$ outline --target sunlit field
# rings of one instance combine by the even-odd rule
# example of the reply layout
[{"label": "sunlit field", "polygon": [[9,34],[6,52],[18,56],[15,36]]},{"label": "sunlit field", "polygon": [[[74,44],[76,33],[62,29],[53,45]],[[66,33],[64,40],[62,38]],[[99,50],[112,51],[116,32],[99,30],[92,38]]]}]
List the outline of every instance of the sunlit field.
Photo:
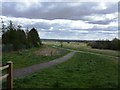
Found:
[{"label": "sunlit field", "polygon": [[[81,51],[90,52],[102,54],[107,55],[118,57],[119,56],[120,57],[119,51],[112,50],[98,49],[94,49],[89,46],[87,46],[87,43],[79,42],[68,42],[70,43],[66,42],[63,42],[63,48],[67,48]],[[46,42],[42,42],[44,43],[52,46],[56,46],[60,47],[61,43],[60,42],[48,41]]]}]

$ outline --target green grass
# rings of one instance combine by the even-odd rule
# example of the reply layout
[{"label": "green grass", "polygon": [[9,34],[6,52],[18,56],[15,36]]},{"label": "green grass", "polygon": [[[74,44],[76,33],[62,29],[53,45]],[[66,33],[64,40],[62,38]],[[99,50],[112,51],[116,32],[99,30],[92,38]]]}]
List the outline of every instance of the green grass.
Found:
[{"label": "green grass", "polygon": [[68,53],[69,52],[65,50],[61,50],[59,49],[60,54],[59,55],[51,56],[43,56],[35,55],[34,53],[35,51],[40,49],[41,51],[41,49],[46,47],[43,46],[39,48],[34,48],[26,50],[21,51],[20,53],[16,52],[7,53],[3,53],[2,57],[2,61],[4,65],[7,61],[12,61],[14,64],[14,69],[23,68],[24,67],[31,66],[31,65],[40,63],[49,61],[60,57]]},{"label": "green grass", "polygon": [[71,59],[66,62],[63,63],[56,66],[51,67],[43,70],[40,72],[35,73],[25,77],[19,78],[14,79],[14,88],[112,88],[117,87],[118,83],[118,64],[117,59],[113,57],[111,58],[106,56],[102,56],[82,53],[76,53]]},{"label": "green grass", "polygon": [[[74,42],[66,43],[68,42],[63,42],[63,47],[66,48],[77,50],[82,51],[95,53],[107,55],[118,57],[120,57],[119,51],[112,50],[98,49],[94,49],[88,46],[87,47],[87,43],[78,42]],[[43,43],[53,46],[51,45],[60,46],[60,42],[56,42],[52,41],[54,42],[50,41],[52,42],[43,42]]]},{"label": "green grass", "polygon": [[73,43],[75,42],[68,44],[69,43],[65,43],[64,42],[63,47],[73,49],[87,52],[91,52],[101,54],[109,55],[118,57],[119,55],[120,58],[120,55],[117,53],[119,52],[114,50],[100,49],[94,49],[86,45],[88,44],[84,43]]}]

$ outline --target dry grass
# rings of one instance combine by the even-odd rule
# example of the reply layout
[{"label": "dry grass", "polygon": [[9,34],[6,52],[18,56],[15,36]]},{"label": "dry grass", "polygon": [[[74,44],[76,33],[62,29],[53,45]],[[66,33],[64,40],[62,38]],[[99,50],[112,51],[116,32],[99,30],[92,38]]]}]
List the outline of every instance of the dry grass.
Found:
[{"label": "dry grass", "polygon": [[37,55],[44,56],[52,56],[59,55],[59,51],[56,49],[49,47],[48,47],[35,51],[36,52],[33,54]]}]

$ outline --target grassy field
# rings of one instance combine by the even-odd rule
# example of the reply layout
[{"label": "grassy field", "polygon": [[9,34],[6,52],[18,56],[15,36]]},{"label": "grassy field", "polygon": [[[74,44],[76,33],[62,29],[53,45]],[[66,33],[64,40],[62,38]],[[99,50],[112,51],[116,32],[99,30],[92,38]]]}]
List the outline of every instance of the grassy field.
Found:
[{"label": "grassy field", "polygon": [[55,66],[54,66],[50,68],[45,69],[40,72],[35,73],[25,77],[14,79],[14,88],[113,88],[117,87],[118,83],[118,62],[116,58],[112,58],[105,56],[92,55],[90,54],[76,53],[70,60],[59,65]]},{"label": "grassy field", "polygon": [[[75,43],[71,42],[73,43],[63,43],[63,47],[82,51],[87,52],[91,52],[105,54],[103,55],[99,55],[87,53],[77,52],[75,54],[71,59],[65,62],[58,65],[54,66],[44,69],[39,72],[34,73],[24,77],[14,79],[14,88],[20,89],[23,88],[114,88],[118,86],[118,58],[116,58],[116,57],[118,53],[117,51],[110,50],[106,50],[92,49],[85,44],[87,43]],[[3,52],[2,62],[5,63],[9,60],[13,61],[14,65],[14,69],[26,67],[31,65],[49,61],[62,56],[70,52],[62,49],[57,49],[50,47],[55,45],[59,47],[60,43],[58,42],[42,42],[47,45],[42,46],[44,47],[38,48],[33,48],[28,50],[24,50],[20,52],[4,53]],[[110,56],[116,56],[114,57],[108,57]],[[53,52],[51,56],[51,51]],[[105,55],[110,55],[108,56],[103,56]]]},{"label": "grassy field", "polygon": [[[113,56],[120,57],[120,53],[119,55],[120,52],[113,50],[97,49],[94,49],[88,46],[87,47],[87,43],[76,42],[72,42],[68,43],[67,42],[63,42],[63,47],[66,48],[77,50],[88,52],[96,53],[101,54]],[[60,42],[56,42],[52,41],[51,42],[49,41],[47,42],[43,42],[46,44],[53,46],[53,45],[58,46],[60,46]]]},{"label": "grassy field", "polygon": [[[50,47],[48,49],[48,46],[45,46],[45,45],[39,48],[36,48],[28,49],[18,52],[4,53],[3,52],[2,59],[3,64],[7,62],[8,61],[13,61],[14,65],[14,69],[22,68],[24,67],[31,66],[31,65],[40,63],[49,61],[55,59],[64,55],[68,53],[68,51],[64,50],[57,49],[55,50],[54,48]],[[52,56],[48,54],[50,54],[50,51],[54,51],[54,53],[57,52],[58,54],[53,55],[52,53]]]}]

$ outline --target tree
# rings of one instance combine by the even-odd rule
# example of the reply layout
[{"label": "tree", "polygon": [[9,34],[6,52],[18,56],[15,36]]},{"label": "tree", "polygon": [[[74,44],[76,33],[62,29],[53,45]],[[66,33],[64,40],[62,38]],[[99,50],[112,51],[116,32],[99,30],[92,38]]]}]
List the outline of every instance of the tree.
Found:
[{"label": "tree", "polygon": [[27,47],[39,47],[37,46],[41,45],[41,43],[37,30],[34,28],[32,28],[29,32],[27,27],[27,32],[25,33],[23,29],[20,28],[23,26],[18,25],[16,29],[15,27],[12,22],[13,21],[10,21],[8,27],[7,25],[6,30],[3,34],[2,32],[2,44],[4,45],[4,49],[5,49],[8,51],[10,51],[6,49],[7,48],[9,48],[11,50],[18,50],[23,49]]},{"label": "tree", "polygon": [[21,26],[19,25],[17,29],[17,31],[15,28],[12,22],[13,21],[10,21],[8,27],[7,26],[7,31],[2,34],[2,43],[6,45],[12,45],[13,46],[13,50],[18,50],[22,48],[22,46],[26,44],[26,36],[24,31],[22,29],[21,31]]},{"label": "tree", "polygon": [[33,27],[28,33],[27,39],[28,39],[29,46],[31,47],[35,46],[33,47],[39,47],[37,46],[41,45],[41,43],[37,30]]},{"label": "tree", "polygon": [[2,34],[6,33],[5,32],[5,27],[4,22],[1,17],[1,22],[2,20],[1,24],[2,22]]},{"label": "tree", "polygon": [[116,38],[115,38],[111,41],[107,40],[103,41],[104,40],[100,41],[96,41],[88,43],[88,45],[92,47],[92,48],[103,49],[107,49],[116,50],[120,50],[120,46],[119,48],[120,44],[120,40]]},{"label": "tree", "polygon": [[16,31],[13,27],[12,20],[11,22],[10,20],[9,25],[6,29],[8,30],[2,34],[2,39],[3,43],[7,43],[5,44],[10,43],[14,43],[14,42],[16,38],[15,35],[16,37]]},{"label": "tree", "polygon": [[25,45],[26,43],[26,35],[24,31],[25,30],[22,30],[20,25],[18,25],[17,34],[18,38],[17,36],[19,42],[21,42],[19,43]]},{"label": "tree", "polygon": [[119,40],[116,38],[114,38],[111,43],[111,49],[116,50],[120,49],[119,48]]}]

